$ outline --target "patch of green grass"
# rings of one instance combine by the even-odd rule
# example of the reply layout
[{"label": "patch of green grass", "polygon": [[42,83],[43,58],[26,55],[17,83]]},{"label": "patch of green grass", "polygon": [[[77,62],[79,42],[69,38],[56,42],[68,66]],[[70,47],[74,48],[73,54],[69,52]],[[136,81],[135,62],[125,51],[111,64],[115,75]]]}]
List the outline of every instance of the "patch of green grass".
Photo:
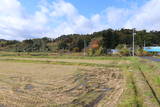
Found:
[{"label": "patch of green grass", "polygon": [[133,72],[124,71],[125,74],[124,75],[126,79],[126,89],[123,94],[121,98],[121,100],[119,104],[118,103],[118,107],[136,107],[140,105],[138,101],[137,93],[136,90],[137,92],[136,86],[133,79]]},{"label": "patch of green grass", "polygon": [[62,59],[86,59],[101,60],[127,60],[131,58],[129,57],[122,57],[114,56],[116,57],[110,56],[82,56],[66,55],[57,55],[59,54],[55,55],[52,55],[52,53],[40,52],[34,53],[20,52],[22,53],[14,52],[0,52],[0,57],[8,56],[9,57],[13,57],[28,58],[47,58]]},{"label": "patch of green grass", "polygon": [[[155,104],[158,105],[156,98],[155,96],[154,98],[154,92],[153,94],[152,90],[153,89],[156,94],[156,96],[160,97],[159,95],[160,91],[159,92],[160,86],[159,88],[157,87],[158,85],[156,84],[160,83],[160,79],[156,73],[157,72],[155,72],[157,68],[159,68],[156,63],[151,61],[142,59],[137,57],[137,58],[130,59],[132,60],[132,65],[129,66],[132,68],[133,74],[135,74],[134,78],[136,83],[135,85],[137,86],[137,99],[140,105],[143,106],[145,106],[142,104],[145,104],[146,107],[146,99],[148,102],[149,100],[152,106],[152,101],[154,105]],[[144,75],[140,73],[143,72],[145,76],[145,77],[142,76]],[[150,85],[152,88],[152,89],[151,90]],[[146,81],[147,79],[148,83]],[[149,82],[149,86],[148,84]]]},{"label": "patch of green grass", "polygon": [[155,82],[158,84],[156,85],[160,85],[160,76],[156,76],[158,77],[155,77]]},{"label": "patch of green grass", "polygon": [[[121,100],[120,105],[119,103],[118,107],[136,107],[138,106],[141,107],[145,106],[143,105],[146,99],[150,98],[151,102],[153,102],[153,104],[158,104],[153,96],[153,92],[152,94],[149,86],[145,83],[146,84],[146,85],[147,86],[143,85],[144,83],[140,84],[142,83],[140,82],[144,82],[146,81],[142,79],[145,78],[141,75],[139,67],[141,68],[141,69],[145,74],[148,80],[151,84],[153,87],[154,83],[150,82],[153,80],[151,79],[157,77],[152,74],[154,74],[155,66],[150,62],[151,63],[146,62],[146,60],[144,61],[137,57],[131,57],[129,60],[133,63],[131,64],[126,66],[126,65],[121,66],[124,72],[124,76],[126,77],[126,88],[127,88],[122,97]],[[156,79],[157,82],[159,82],[159,79]],[[149,64],[151,65],[149,67],[148,63]],[[144,88],[141,87],[141,85],[143,86]],[[145,88],[146,87],[147,87],[147,89]],[[154,89],[155,91],[155,88]]]},{"label": "patch of green grass", "polygon": [[14,59],[0,59],[0,61],[16,62],[27,63],[38,63],[47,64],[51,64],[66,65],[71,65],[84,66],[88,66],[103,67],[118,67],[118,65],[112,64],[103,64],[89,63],[85,63],[81,62],[83,63],[77,62],[72,62],[58,61],[47,61],[33,60],[28,60]]}]

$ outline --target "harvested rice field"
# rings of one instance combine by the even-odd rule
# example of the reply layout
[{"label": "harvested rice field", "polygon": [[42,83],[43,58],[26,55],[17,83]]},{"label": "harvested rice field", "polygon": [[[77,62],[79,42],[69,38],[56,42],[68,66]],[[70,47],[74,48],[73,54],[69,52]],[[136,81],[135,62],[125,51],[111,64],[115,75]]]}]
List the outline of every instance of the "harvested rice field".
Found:
[{"label": "harvested rice field", "polygon": [[86,57],[82,58],[76,57],[63,57],[58,56],[50,57],[32,57],[22,56],[18,57],[10,56],[0,56],[0,107],[159,107],[160,89],[159,75],[159,63],[155,62],[148,63],[148,60],[135,57],[102,57],[104,58],[96,57]]}]

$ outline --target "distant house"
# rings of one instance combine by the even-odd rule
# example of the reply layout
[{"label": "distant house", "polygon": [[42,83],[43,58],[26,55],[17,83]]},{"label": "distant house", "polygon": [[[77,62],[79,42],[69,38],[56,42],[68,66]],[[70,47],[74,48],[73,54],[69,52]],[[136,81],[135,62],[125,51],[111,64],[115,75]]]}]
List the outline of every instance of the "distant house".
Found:
[{"label": "distant house", "polygon": [[110,49],[106,51],[108,52],[106,53],[111,54],[118,54],[119,50],[115,49]]},{"label": "distant house", "polygon": [[160,53],[160,46],[150,46],[148,47],[144,47],[144,51],[151,52],[156,52]]}]

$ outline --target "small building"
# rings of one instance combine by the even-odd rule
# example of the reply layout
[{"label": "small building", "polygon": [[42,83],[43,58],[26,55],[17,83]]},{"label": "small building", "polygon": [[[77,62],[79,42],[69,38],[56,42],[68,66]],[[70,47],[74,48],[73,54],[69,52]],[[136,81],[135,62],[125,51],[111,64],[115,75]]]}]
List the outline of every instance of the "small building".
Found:
[{"label": "small building", "polygon": [[144,51],[151,52],[156,52],[160,53],[160,46],[150,46],[148,47],[144,47]]},{"label": "small building", "polygon": [[118,54],[119,50],[115,49],[108,49],[107,52],[109,54]]}]

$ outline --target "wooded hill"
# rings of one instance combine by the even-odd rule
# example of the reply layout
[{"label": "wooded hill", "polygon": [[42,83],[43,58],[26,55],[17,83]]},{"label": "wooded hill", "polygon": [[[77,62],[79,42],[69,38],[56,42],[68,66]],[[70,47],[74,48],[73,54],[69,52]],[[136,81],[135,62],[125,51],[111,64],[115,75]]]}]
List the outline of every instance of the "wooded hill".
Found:
[{"label": "wooded hill", "polygon": [[[82,52],[85,46],[86,50],[93,49],[95,50],[100,49],[101,52],[99,53],[106,53],[106,50],[109,49],[114,49],[119,45],[125,44],[129,49],[132,45],[132,30],[130,29],[124,29],[118,30],[106,29],[108,30],[98,31],[100,32],[95,32],[92,34],[83,34],[85,35],[75,34],[63,35],[55,39],[44,37],[45,38],[29,39],[21,41],[13,40],[8,40],[0,39],[0,51],[4,51],[23,52],[56,52],[63,51],[78,52]],[[140,48],[141,48],[144,46],[144,42],[146,46],[155,45],[160,45],[160,31],[153,31],[147,32],[144,30],[140,31],[136,31],[135,42],[136,45]]]}]

